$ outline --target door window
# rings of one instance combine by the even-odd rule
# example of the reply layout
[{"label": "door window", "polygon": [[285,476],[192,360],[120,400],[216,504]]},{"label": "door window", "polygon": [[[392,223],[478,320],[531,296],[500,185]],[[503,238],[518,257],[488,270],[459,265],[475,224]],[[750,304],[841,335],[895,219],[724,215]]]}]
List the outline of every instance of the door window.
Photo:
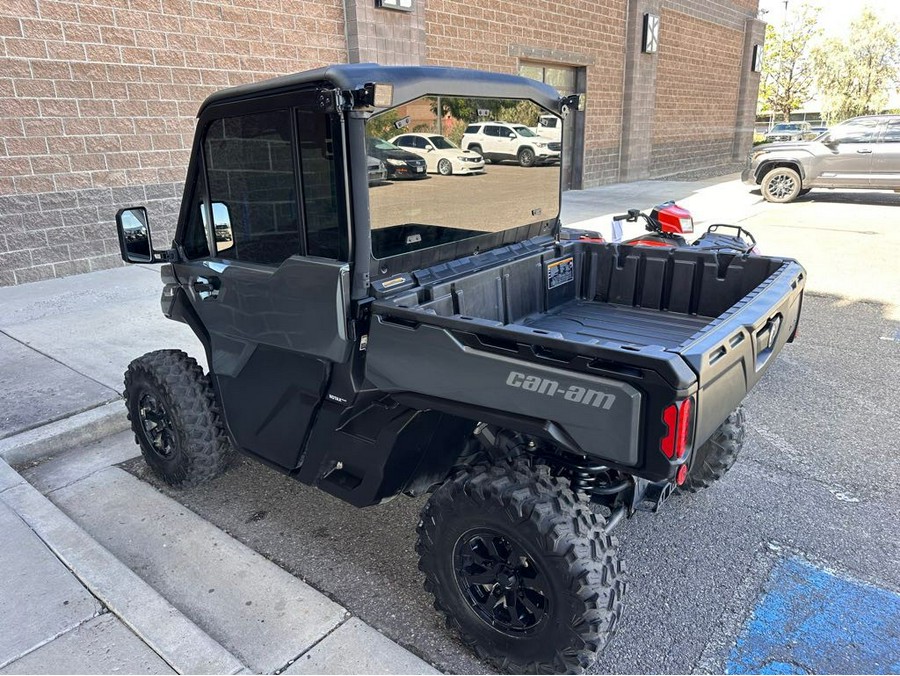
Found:
[{"label": "door window", "polygon": [[290,256],[301,252],[300,227],[292,146],[290,115],[286,109],[217,120],[211,123],[205,136],[205,154],[210,200],[215,206],[213,216],[218,250],[227,258],[265,265],[278,265]]},{"label": "door window", "polygon": [[889,143],[900,143],[900,119],[888,119],[882,138],[882,142]]},{"label": "door window", "polygon": [[209,242],[207,234],[207,214],[205,173],[200,162],[200,168],[197,173],[197,179],[194,185],[194,190],[191,200],[191,205],[188,214],[182,244],[185,255],[189,259],[203,258],[210,256]]},{"label": "door window", "polygon": [[337,177],[337,159],[341,154],[339,133],[334,117],[319,112],[297,110],[298,141],[304,200],[304,211],[306,230],[307,251],[309,255],[345,261],[348,257],[348,241],[347,228],[341,207],[342,194]]},{"label": "door window", "polygon": [[494,125],[486,125],[484,133],[488,136],[498,137],[502,136],[504,131],[501,127]]},{"label": "door window", "polygon": [[862,119],[858,120],[852,120],[837,126],[833,129],[830,135],[832,142],[841,144],[864,143],[870,143],[874,141],[876,136],[878,125],[878,121],[873,119]]}]

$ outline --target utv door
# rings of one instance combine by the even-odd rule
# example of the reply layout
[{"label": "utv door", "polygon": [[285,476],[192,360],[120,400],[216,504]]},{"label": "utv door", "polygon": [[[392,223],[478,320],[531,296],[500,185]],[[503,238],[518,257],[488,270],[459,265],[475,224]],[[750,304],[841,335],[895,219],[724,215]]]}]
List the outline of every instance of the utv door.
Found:
[{"label": "utv door", "polygon": [[316,93],[260,103],[241,103],[210,113],[205,125],[201,119],[201,147],[190,214],[180,242],[186,255],[201,254],[176,266],[176,275],[210,338],[210,368],[232,437],[241,448],[289,470],[296,467],[311,421],[324,395],[333,363],[347,360],[349,349],[345,313],[350,293],[345,210],[340,208],[343,187],[337,179],[341,144],[338,121],[333,115],[315,111]]}]

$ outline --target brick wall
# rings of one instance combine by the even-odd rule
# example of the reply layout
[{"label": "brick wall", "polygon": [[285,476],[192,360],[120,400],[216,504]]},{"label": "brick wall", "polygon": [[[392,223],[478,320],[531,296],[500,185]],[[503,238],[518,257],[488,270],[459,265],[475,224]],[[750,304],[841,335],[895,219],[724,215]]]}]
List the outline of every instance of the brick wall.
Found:
[{"label": "brick wall", "polygon": [[559,57],[560,64],[583,65],[587,68],[588,105],[585,122],[584,187],[614,181],[618,173],[619,134],[622,112],[621,90],[624,64],[625,14],[627,0],[611,0],[601,3],[590,0],[524,3],[507,0],[485,3],[475,3],[465,0],[428,0],[426,11],[427,58],[430,64],[484,69],[498,72],[517,73],[521,53],[534,52],[546,54],[562,50],[570,55]]},{"label": "brick wall", "polygon": [[742,69],[744,37],[743,31],[664,7],[661,13],[660,43],[657,67],[657,82],[650,165],[651,175],[663,175],[694,168],[731,162]]},{"label": "brick wall", "polygon": [[237,0],[224,3],[189,0],[103,0],[68,2],[56,0],[5,0],[0,5],[0,205],[0,286],[119,265],[113,218],[116,208],[135,203],[149,203],[155,232],[171,233],[187,164],[197,108],[205,96],[222,87],[347,60],[342,0],[282,0],[277,3]]}]

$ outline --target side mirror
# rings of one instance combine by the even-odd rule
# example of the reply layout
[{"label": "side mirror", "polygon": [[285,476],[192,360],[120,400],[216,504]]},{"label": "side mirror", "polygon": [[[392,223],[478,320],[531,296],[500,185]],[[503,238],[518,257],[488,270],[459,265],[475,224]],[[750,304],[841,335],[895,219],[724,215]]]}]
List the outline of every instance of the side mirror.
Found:
[{"label": "side mirror", "polygon": [[154,254],[147,214],[145,207],[133,207],[119,210],[116,215],[116,223],[121,255],[124,261],[130,263],[143,264],[161,262]]},{"label": "side mirror", "polygon": [[516,138],[516,134],[512,132],[510,132],[507,138],[514,139]]},{"label": "side mirror", "polygon": [[430,152],[434,150],[434,146],[432,145],[426,145],[425,150],[428,152]]}]

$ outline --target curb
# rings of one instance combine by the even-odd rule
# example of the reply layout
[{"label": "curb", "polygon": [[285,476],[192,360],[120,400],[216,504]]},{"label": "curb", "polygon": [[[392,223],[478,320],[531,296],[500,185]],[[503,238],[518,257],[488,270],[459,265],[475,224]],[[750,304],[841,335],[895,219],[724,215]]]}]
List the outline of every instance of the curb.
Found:
[{"label": "curb", "polygon": [[6,463],[0,460],[0,499],[20,517],[88,590],[168,664],[179,673],[235,674],[246,669],[241,662],[165,599],[21,477]]},{"label": "curb", "polygon": [[48,457],[78,446],[93,442],[105,437],[128,429],[129,425],[123,400],[117,400],[55,422],[0,440],[0,458],[10,465],[17,467],[36,463]]}]

